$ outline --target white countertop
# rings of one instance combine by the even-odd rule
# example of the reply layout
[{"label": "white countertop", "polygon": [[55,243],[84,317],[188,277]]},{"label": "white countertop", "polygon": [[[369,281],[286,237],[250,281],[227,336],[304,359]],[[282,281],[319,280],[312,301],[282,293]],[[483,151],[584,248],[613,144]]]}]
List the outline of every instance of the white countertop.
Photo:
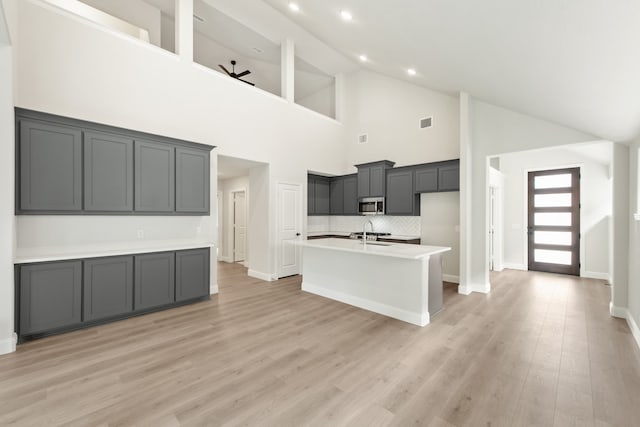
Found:
[{"label": "white countertop", "polygon": [[293,243],[305,247],[317,248],[356,253],[361,253],[371,255],[392,257],[408,259],[419,259],[451,250],[450,247],[429,246],[399,243],[389,243],[385,245],[367,243],[366,247],[360,241],[343,239],[329,238],[325,239],[301,240]]},{"label": "white countertop", "polygon": [[77,259],[92,258],[169,251],[194,249],[198,248],[215,247],[215,244],[209,242],[186,240],[170,240],[166,241],[150,241],[116,242],[105,244],[68,247],[49,247],[27,248],[18,248],[14,257],[14,263],[18,264]]}]

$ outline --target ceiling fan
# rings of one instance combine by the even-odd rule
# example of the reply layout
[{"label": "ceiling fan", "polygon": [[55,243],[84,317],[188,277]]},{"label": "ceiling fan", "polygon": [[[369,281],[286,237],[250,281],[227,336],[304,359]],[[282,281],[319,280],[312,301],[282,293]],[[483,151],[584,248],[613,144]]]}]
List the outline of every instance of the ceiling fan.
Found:
[{"label": "ceiling fan", "polygon": [[250,85],[255,86],[255,84],[248,81],[242,79],[241,77],[245,76],[251,73],[251,71],[250,70],[246,70],[242,72],[238,73],[235,72],[235,66],[237,62],[235,60],[231,60],[230,62],[232,66],[233,67],[231,72],[226,69],[223,65],[219,64],[219,66],[225,73],[231,77],[241,81]]}]

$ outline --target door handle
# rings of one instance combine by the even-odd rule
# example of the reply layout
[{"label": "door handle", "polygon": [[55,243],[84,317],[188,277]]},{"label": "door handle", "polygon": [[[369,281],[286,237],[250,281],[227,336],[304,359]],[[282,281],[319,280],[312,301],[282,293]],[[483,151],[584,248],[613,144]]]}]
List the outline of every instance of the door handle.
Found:
[{"label": "door handle", "polygon": [[300,236],[301,234],[300,233],[296,233],[296,236]]}]

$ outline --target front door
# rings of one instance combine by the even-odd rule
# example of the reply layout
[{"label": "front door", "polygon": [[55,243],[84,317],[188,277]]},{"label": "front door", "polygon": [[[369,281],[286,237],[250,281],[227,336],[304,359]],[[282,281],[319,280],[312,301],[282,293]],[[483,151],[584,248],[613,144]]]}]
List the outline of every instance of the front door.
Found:
[{"label": "front door", "polygon": [[277,214],[278,220],[278,278],[299,274],[301,266],[300,248],[292,243],[300,238],[300,232],[302,227],[301,208],[301,186],[297,184],[278,183],[278,210]]},{"label": "front door", "polygon": [[528,172],[528,270],[575,275],[580,275],[580,169],[576,168]]}]

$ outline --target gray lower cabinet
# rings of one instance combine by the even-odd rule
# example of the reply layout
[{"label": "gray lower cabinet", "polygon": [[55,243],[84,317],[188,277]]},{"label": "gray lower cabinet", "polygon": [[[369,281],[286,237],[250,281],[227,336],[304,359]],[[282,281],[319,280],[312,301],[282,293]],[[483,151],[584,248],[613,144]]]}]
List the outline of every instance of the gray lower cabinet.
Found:
[{"label": "gray lower cabinet", "polygon": [[175,257],[176,278],[175,287],[175,301],[183,301],[205,296],[210,293],[209,284],[210,253],[209,249],[195,249],[176,252]]},{"label": "gray lower cabinet", "polygon": [[20,181],[19,186],[19,206],[21,211],[64,212],[82,211],[82,132],[79,128],[70,127],[32,120],[21,120],[19,127],[18,164]]},{"label": "gray lower cabinet", "polygon": [[438,192],[438,167],[420,167],[415,170],[414,175],[414,179],[415,191],[420,193]]},{"label": "gray lower cabinet", "polygon": [[84,132],[84,209],[88,211],[119,212],[133,212],[133,195],[134,190],[133,173],[134,169],[133,148],[133,140],[119,136],[95,132]]},{"label": "gray lower cabinet", "polygon": [[169,145],[147,141],[135,141],[135,210],[145,212],[171,212],[175,210],[175,148]]},{"label": "gray lower cabinet", "polygon": [[205,214],[209,212],[209,199],[210,153],[206,151],[183,148],[176,148],[175,154],[176,158],[176,212],[191,213],[201,213]]},{"label": "gray lower cabinet", "polygon": [[447,191],[459,191],[459,173],[460,175],[459,159],[446,165],[438,167],[438,191],[444,192]]},{"label": "gray lower cabinet", "polygon": [[40,333],[61,328],[72,327],[81,323],[82,305],[82,261],[65,261],[21,266],[20,270],[19,291],[19,335]]},{"label": "gray lower cabinet", "polygon": [[407,215],[405,216],[420,215],[419,194],[414,193],[414,170],[410,169],[391,170],[387,170],[386,183],[387,190],[386,205],[386,214],[391,215]]},{"label": "gray lower cabinet", "polygon": [[357,175],[351,175],[346,177],[342,180],[344,181],[343,188],[344,195],[343,208],[344,206],[343,213],[345,215],[358,215]]},{"label": "gray lower cabinet", "polygon": [[152,254],[138,255],[135,256],[134,304],[134,310],[143,310],[165,305],[169,304],[175,301],[175,252],[165,252]]},{"label": "gray lower cabinet", "polygon": [[83,321],[90,321],[102,319],[125,314],[133,311],[133,256],[116,257],[89,259],[84,262],[84,274],[83,287],[84,291],[83,312]]},{"label": "gray lower cabinet", "polygon": [[333,215],[342,215],[344,212],[344,180],[340,177],[336,178],[333,178],[330,183],[330,213]]}]

